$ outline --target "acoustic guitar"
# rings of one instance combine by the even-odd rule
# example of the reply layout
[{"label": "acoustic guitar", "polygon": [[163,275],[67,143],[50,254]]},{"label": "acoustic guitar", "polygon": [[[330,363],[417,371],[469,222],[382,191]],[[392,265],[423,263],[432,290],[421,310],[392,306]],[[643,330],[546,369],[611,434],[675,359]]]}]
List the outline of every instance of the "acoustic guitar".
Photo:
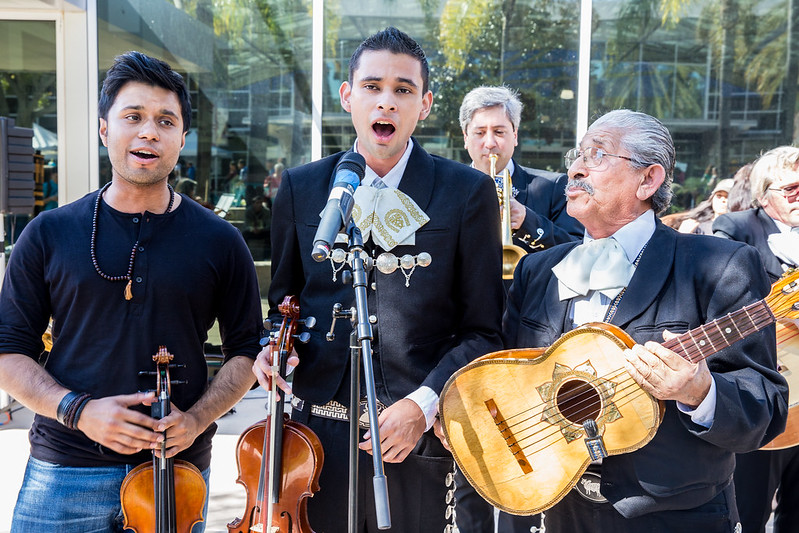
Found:
[{"label": "acoustic guitar", "polygon": [[[444,434],[463,473],[483,498],[503,511],[514,514],[533,514],[552,507],[575,485],[592,460],[600,457],[631,452],[641,448],[653,438],[663,417],[664,404],[642,390],[623,368],[623,350],[634,345],[633,339],[617,326],[604,323],[590,323],[564,334],[550,348],[506,350],[487,355],[462,368],[451,377],[442,391],[439,406]],[[799,274],[797,270],[774,283],[769,297],[663,343],[667,347],[690,361],[696,362],[773,323],[779,318],[799,319]]]},{"label": "acoustic guitar", "polygon": [[785,431],[761,449],[766,450],[779,450],[799,445],[799,322],[780,319],[777,323],[776,328],[778,369],[789,384],[789,412]]}]

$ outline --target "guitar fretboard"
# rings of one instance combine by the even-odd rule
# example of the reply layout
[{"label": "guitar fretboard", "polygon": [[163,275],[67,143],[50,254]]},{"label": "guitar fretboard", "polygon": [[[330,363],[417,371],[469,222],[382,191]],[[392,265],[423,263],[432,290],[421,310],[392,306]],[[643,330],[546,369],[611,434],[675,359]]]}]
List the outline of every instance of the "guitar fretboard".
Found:
[{"label": "guitar fretboard", "polygon": [[763,299],[736,311],[728,314],[707,324],[701,326],[663,343],[663,346],[671,350],[692,362],[697,362],[727,347],[749,335],[771,324],[776,320],[771,310]]}]

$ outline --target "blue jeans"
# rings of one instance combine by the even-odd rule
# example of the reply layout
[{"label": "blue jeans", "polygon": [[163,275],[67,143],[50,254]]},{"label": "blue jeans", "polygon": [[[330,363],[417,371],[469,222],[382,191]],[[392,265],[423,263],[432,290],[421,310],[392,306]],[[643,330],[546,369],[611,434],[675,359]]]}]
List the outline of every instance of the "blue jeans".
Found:
[{"label": "blue jeans", "polygon": [[[57,531],[61,533],[113,533],[122,531],[120,489],[124,478],[133,466],[125,465],[101,467],[68,467],[38,460],[30,456],[14,511],[11,529],[11,533],[28,533],[44,531]],[[192,533],[203,533],[205,529],[204,521],[194,526]],[[208,487],[210,468],[201,472]],[[208,492],[202,516],[207,517]]]}]

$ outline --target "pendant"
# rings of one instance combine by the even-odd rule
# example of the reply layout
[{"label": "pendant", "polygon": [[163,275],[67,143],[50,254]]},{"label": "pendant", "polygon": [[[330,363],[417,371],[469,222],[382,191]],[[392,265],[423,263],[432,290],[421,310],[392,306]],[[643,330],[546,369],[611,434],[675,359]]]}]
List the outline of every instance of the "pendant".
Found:
[{"label": "pendant", "polygon": [[129,301],[133,298],[132,291],[132,280],[128,280],[128,284],[127,282],[124,292],[125,300]]}]

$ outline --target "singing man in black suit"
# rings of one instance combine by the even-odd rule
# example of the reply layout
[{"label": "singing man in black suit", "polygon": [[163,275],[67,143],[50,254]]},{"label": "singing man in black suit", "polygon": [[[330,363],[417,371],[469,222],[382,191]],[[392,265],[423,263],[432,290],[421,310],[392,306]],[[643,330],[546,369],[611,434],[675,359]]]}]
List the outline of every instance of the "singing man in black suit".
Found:
[{"label": "singing man in black suit", "polygon": [[[755,163],[750,174],[752,197],[756,199],[757,208],[721,215],[713,224],[714,235],[748,243],[758,249],[764,266],[772,282],[776,281],[786,269],[799,266],[799,147],[781,146],[766,152]],[[763,533],[772,511],[772,501],[777,491],[777,506],[775,510],[774,533],[794,531],[799,520],[799,445],[781,450],[756,451],[738,456],[735,475],[737,499],[744,531]]]},{"label": "singing man in black suit", "polygon": [[[529,253],[549,248],[557,244],[579,240],[583,234],[583,227],[566,212],[565,188],[568,177],[563,174],[523,167],[512,159],[518,140],[518,133],[523,105],[516,93],[506,86],[481,86],[471,90],[464,98],[459,113],[460,124],[464,137],[464,143],[475,168],[489,175],[491,168],[490,155],[496,155],[495,171],[499,173],[506,169],[510,172],[514,193],[510,195],[511,213],[510,222],[515,244]],[[477,494],[459,470],[456,475],[457,524],[461,533],[494,533],[494,508]],[[500,512],[498,519],[499,532],[508,533],[527,533],[541,525],[540,515],[518,517]]]},{"label": "singing man in black suit", "polygon": [[587,131],[579,147],[566,154],[569,176],[567,209],[586,229],[583,244],[567,244],[524,257],[516,270],[503,323],[506,347],[549,347],[565,333],[582,324],[604,320],[621,328],[638,344],[624,351],[624,361],[618,362],[646,392],[665,402],[664,416],[652,440],[634,452],[605,457],[588,470],[599,479],[602,501],[590,500],[574,489],[543,514],[547,533],[604,531],[625,532],[665,532],[669,531],[740,532],[732,482],[735,453],[757,449],[783,430],[787,413],[787,385],[776,369],[774,325],[769,326],[694,364],[660,344],[665,338],[693,329],[765,297],[771,285],[753,248],[710,236],[682,235],[660,223],[656,217],[670,202],[675,153],[670,133],[657,119],[642,113],[618,109],[598,118]]},{"label": "singing man in black suit", "polygon": [[565,187],[568,177],[564,174],[523,167],[512,158],[517,144],[523,104],[516,93],[506,86],[481,86],[470,91],[465,97],[460,108],[459,119],[465,146],[472,161],[472,167],[490,175],[490,154],[497,155],[496,170],[498,174],[506,169],[510,172],[514,190],[511,196],[511,228],[514,233],[514,243],[531,252],[549,248],[557,244],[579,240],[583,234],[583,227],[566,212]]},{"label": "singing man in black suit", "polygon": [[[418,121],[427,118],[434,98],[428,88],[428,64],[423,50],[412,38],[393,27],[368,37],[353,54],[349,67],[349,79],[340,86],[341,106],[350,114],[357,134],[354,150],[364,156],[368,169],[355,195],[354,220],[363,231],[368,252],[379,265],[368,273],[368,312],[375,317],[372,348],[378,401],[386,405],[379,418],[379,430],[388,486],[393,532],[441,532],[449,525],[446,480],[455,468],[452,457],[430,429],[437,413],[438,395],[452,373],[478,356],[500,349],[503,299],[499,213],[494,185],[486,175],[461,164],[428,154],[411,135]],[[308,425],[321,439],[325,453],[319,491],[309,502],[310,524],[316,531],[347,532],[348,424],[335,416],[349,406],[349,321],[337,321],[334,342],[324,340],[334,303],[341,303],[345,309],[355,304],[353,288],[336,281],[338,269],[350,267],[333,259],[318,263],[311,258],[312,242],[333,181],[334,170],[342,152],[285,172],[272,209],[272,280],[269,292],[270,316],[285,295],[298,295],[302,316],[314,315],[321,323],[306,345],[297,345],[298,359],[293,381],[292,417]],[[361,432],[358,532],[377,531],[372,490],[371,431]],[[268,354],[262,353],[256,363],[256,374],[263,386],[269,383]]]}]

